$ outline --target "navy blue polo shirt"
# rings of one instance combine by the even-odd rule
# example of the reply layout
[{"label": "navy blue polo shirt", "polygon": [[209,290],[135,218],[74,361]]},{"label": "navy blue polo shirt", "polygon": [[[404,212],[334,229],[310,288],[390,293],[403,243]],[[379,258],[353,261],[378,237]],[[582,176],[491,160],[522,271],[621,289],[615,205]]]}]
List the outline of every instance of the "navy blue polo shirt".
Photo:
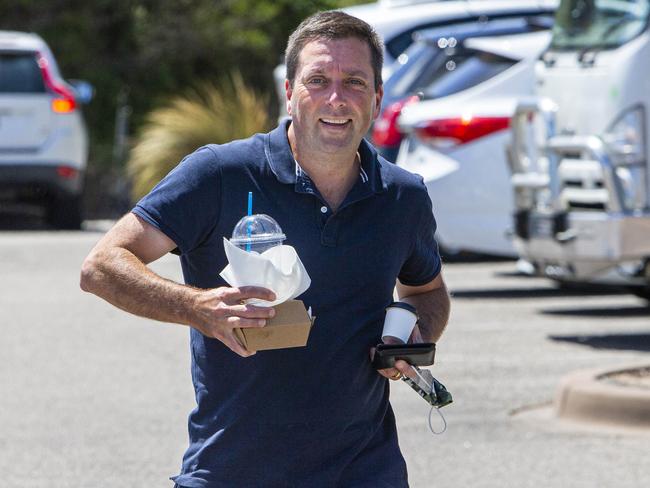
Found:
[{"label": "navy blue polo shirt", "polygon": [[406,285],[424,285],[439,275],[441,264],[434,235],[435,227],[431,203],[421,178],[386,162],[365,140],[360,145],[361,168],[359,178],[336,213],[330,209],[307,174],[296,164],[287,141],[287,121],[271,132],[223,145],[207,145],[187,157],[134,208],[133,212],[169,236],[178,245],[185,283],[200,288],[227,286],[218,273],[227,265],[222,239],[230,236],[235,225],[246,212],[248,191],[253,191],[254,212],[272,215],[287,236],[286,244],[294,246],[311,278],[311,287],[300,297],[317,317],[306,347],[259,352],[250,358],[241,358],[218,341],[191,329],[192,376],[198,404],[189,417],[189,447],[184,456],[181,474],[173,478],[180,486],[193,487],[397,487],[407,486],[406,466],[399,450],[393,414],[389,404],[389,383],[370,366],[369,350],[380,341],[385,308],[391,301],[396,278]]}]

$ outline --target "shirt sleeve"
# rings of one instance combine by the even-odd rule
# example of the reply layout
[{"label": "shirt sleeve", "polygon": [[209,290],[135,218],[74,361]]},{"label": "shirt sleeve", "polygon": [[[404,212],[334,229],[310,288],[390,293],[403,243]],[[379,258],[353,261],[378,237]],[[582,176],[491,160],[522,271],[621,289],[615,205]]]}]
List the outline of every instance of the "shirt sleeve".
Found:
[{"label": "shirt sleeve", "polygon": [[177,245],[181,255],[201,246],[218,223],[220,213],[221,187],[220,169],[214,153],[209,147],[202,147],[182,160],[152,191],[137,203],[132,212],[163,232]]},{"label": "shirt sleeve", "polygon": [[433,280],[441,272],[441,260],[437,242],[435,238],[436,222],[433,213],[432,204],[423,182],[420,177],[421,190],[418,194],[417,203],[412,207],[419,209],[420,213],[418,223],[415,227],[410,253],[404,263],[398,277],[401,283],[408,286],[418,286],[426,284]]}]

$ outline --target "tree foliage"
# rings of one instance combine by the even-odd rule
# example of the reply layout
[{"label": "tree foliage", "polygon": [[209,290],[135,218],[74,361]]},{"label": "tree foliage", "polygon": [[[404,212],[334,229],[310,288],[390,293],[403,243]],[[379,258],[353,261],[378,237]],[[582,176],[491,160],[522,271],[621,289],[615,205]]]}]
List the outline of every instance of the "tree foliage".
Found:
[{"label": "tree foliage", "polygon": [[236,69],[252,87],[265,93],[273,94],[272,69],[280,61],[288,35],[303,18],[318,10],[329,9],[363,1],[343,0],[18,0],[0,0],[0,29],[36,32],[48,42],[59,62],[64,76],[89,80],[96,89],[96,97],[85,110],[91,136],[91,163],[99,166],[111,164],[111,147],[114,139],[116,109],[120,99],[126,100],[132,110],[130,130],[135,134],[150,110],[167,103],[171,97],[182,93],[199,80],[216,80]]}]

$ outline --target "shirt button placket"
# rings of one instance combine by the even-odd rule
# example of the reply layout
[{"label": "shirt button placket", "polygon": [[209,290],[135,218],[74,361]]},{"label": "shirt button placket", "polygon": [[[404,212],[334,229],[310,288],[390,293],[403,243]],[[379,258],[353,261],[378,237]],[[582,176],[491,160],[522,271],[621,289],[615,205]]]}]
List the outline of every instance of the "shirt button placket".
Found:
[{"label": "shirt button placket", "polygon": [[325,205],[320,205],[322,206],[316,208],[318,208],[318,214],[317,218],[319,222],[321,229],[323,229],[328,221],[329,217],[328,207]]},{"label": "shirt button placket", "polygon": [[323,225],[321,233],[321,244],[330,247],[336,247],[338,239],[338,228],[339,214],[332,214],[327,207],[324,205],[320,207]]}]

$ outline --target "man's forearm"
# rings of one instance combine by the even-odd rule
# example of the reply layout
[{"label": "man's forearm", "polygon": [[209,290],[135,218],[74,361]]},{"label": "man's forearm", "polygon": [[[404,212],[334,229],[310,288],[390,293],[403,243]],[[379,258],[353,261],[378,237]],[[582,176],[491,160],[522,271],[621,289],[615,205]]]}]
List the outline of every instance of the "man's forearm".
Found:
[{"label": "man's forearm", "polygon": [[104,299],[115,306],[133,314],[161,321],[189,325],[189,318],[196,293],[191,287],[179,284],[161,277],[152,271],[140,260],[128,250],[117,247],[100,250],[86,260],[82,269],[81,278],[81,286],[84,291],[90,292]]},{"label": "man's forearm", "polygon": [[441,287],[419,294],[403,297],[399,299],[414,306],[417,310],[419,318],[419,328],[423,341],[428,342],[437,342],[441,336],[446,326],[449,319],[450,309],[450,301],[448,292],[444,282]]}]

